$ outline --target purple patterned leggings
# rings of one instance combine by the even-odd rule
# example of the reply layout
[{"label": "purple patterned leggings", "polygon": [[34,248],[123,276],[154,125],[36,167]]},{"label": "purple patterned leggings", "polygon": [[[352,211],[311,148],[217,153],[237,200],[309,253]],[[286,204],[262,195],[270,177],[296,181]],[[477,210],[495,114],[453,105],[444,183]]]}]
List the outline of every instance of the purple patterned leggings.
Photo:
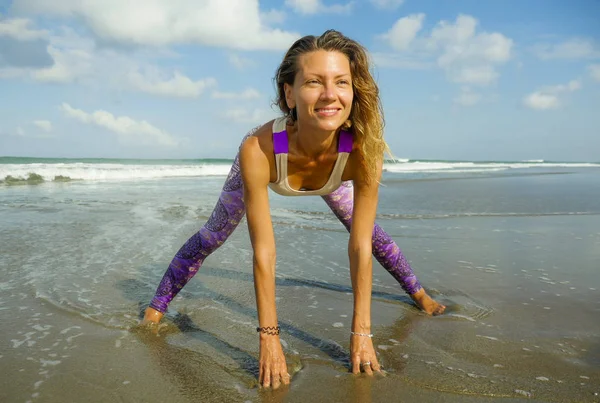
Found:
[{"label": "purple patterned leggings", "polygon": [[[196,273],[206,258],[227,240],[245,214],[245,208],[243,200],[243,186],[240,172],[238,155],[233,164],[218,201],[207,223],[181,247],[171,262],[160,283],[150,306],[161,312],[166,312],[168,305],[177,294]],[[373,254],[378,261],[400,284],[410,296],[420,290],[421,286],[418,280],[400,249],[387,233],[385,233],[378,224],[374,225],[372,249]],[[352,222],[353,198],[353,186],[351,181],[347,181],[331,194],[322,197],[336,216],[349,232]]]}]

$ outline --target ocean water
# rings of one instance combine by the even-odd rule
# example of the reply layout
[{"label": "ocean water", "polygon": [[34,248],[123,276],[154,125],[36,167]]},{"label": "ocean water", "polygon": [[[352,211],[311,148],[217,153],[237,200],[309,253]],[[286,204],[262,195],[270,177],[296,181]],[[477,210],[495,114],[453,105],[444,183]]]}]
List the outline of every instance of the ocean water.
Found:
[{"label": "ocean water", "polygon": [[[225,159],[171,160],[117,159],[89,159],[9,157],[0,157],[0,183],[8,183],[15,184],[30,179],[30,182],[78,180],[95,181],[107,181],[188,177],[219,176],[226,175],[233,161]],[[439,173],[451,174],[462,173],[488,173],[519,169],[585,168],[600,168],[600,162],[566,162],[534,160],[506,162],[500,161],[457,161],[400,159],[395,161],[388,161],[384,166],[384,170],[391,173],[412,173],[411,178]]]},{"label": "ocean water", "polygon": [[282,338],[293,380],[290,387],[276,392],[258,390],[256,383],[258,342],[254,328],[257,324],[251,266],[252,256],[245,220],[227,242],[205,261],[203,268],[173,302],[158,336],[136,331],[136,325],[175,251],[208,219],[232,161],[224,160],[73,160],[6,158],[0,159],[0,318],[4,326],[0,332],[1,401],[14,402],[114,401],[236,402],[279,401],[376,402],[380,401],[483,402],[490,401],[595,402],[600,400],[600,163],[424,161],[404,160],[385,164],[377,221],[396,239],[428,292],[448,306],[447,314],[433,319],[418,311],[387,272],[375,262],[372,315],[374,339],[386,376],[371,378],[349,375],[347,358],[352,301],[346,249],[347,234],[319,197],[287,198],[272,194],[271,204],[278,251],[277,300]]}]

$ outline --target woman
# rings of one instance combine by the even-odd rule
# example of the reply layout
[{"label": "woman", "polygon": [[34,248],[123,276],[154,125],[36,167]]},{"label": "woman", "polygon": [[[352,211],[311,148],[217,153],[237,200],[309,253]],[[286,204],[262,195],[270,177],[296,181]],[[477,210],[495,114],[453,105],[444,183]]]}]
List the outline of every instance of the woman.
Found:
[{"label": "woman", "polygon": [[246,212],[253,253],[253,267],[260,336],[259,383],[266,387],[290,382],[279,338],[279,330],[275,305],[275,242],[269,207],[268,188],[282,195],[320,195],[350,232],[348,251],[354,300],[354,309],[350,340],[352,371],[371,373],[380,369],[372,342],[370,309],[372,282],[372,254],[392,274],[420,308],[430,314],[441,314],[445,308],[427,296],[398,247],[374,221],[377,207],[379,181],[381,176],[384,151],[389,150],[383,138],[383,118],[378,88],[371,74],[367,55],[363,46],[331,29],[319,37],[307,36],[296,41],[286,54],[276,76],[278,95],[277,103],[284,116],[253,130],[245,137],[214,211],[205,226],[182,247],[173,259],[145,315],[143,323],[157,323],[162,317],[170,301],[198,270],[205,258],[223,243]]}]

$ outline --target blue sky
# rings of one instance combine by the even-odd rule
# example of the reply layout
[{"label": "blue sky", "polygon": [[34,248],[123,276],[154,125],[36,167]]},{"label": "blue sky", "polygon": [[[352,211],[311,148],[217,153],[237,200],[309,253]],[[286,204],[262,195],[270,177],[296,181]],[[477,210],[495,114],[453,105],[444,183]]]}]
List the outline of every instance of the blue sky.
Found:
[{"label": "blue sky", "polygon": [[375,76],[380,86],[386,119],[386,138],[396,157],[418,159],[600,161],[600,2],[593,0],[527,0],[446,0],[290,0],[272,1],[244,0],[114,0],[92,1],[68,0],[18,0],[0,2],[0,155],[44,157],[189,158],[233,158],[244,133],[279,114],[271,105],[274,95],[272,77],[286,49],[300,36],[336,29],[364,44],[373,56]]}]

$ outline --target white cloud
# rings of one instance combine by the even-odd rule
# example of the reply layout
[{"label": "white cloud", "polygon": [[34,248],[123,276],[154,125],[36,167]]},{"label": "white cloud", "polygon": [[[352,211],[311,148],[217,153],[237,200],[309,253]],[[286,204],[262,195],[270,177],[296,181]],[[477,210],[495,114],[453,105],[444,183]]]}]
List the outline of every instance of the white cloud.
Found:
[{"label": "white cloud", "polygon": [[500,76],[496,68],[510,60],[513,41],[500,33],[477,32],[479,22],[474,17],[460,14],[454,22],[441,21],[427,34],[418,35],[421,29],[424,15],[418,14],[398,20],[392,29],[383,35],[390,41],[391,46],[406,57],[421,60],[435,60],[438,67],[446,72],[447,76],[451,81],[463,84],[471,84],[484,86],[492,83]]},{"label": "white cloud", "polygon": [[524,97],[523,101],[524,105],[532,109],[540,110],[557,109],[562,105],[562,102],[560,96],[566,93],[575,91],[581,89],[581,83],[577,80],[573,80],[564,85],[546,86]]},{"label": "white cloud", "polygon": [[212,97],[216,99],[231,99],[244,100],[255,99],[260,98],[260,92],[252,88],[248,88],[243,91],[239,93],[229,92],[222,92],[216,91],[212,93]]},{"label": "white cloud", "polygon": [[128,74],[129,83],[136,90],[156,95],[185,98],[196,98],[200,96],[206,88],[216,85],[216,80],[212,78],[208,78],[203,80],[194,81],[188,77],[176,71],[173,73],[172,77],[166,77],[155,68],[146,68],[143,74],[137,69]]},{"label": "white cloud", "polygon": [[23,41],[28,41],[47,38],[48,32],[44,30],[37,30],[29,28],[32,20],[20,18],[10,19],[0,20],[0,36],[8,36]]},{"label": "white cloud", "polygon": [[486,85],[494,81],[498,78],[499,74],[491,65],[482,64],[475,66],[463,66],[460,68],[448,70],[448,73],[453,81],[459,83],[466,83],[471,84]]},{"label": "white cloud", "polygon": [[97,36],[105,41],[127,44],[159,46],[187,43],[197,43],[205,45],[248,50],[283,50],[290,46],[293,41],[299,37],[297,33],[268,28],[261,19],[258,0],[207,0],[203,1],[191,0],[164,1],[160,0],[131,0],[124,2],[120,0],[88,1],[74,0],[14,0],[13,7],[15,11],[59,16],[65,18],[77,18],[83,21]]},{"label": "white cloud", "polygon": [[53,59],[47,50],[48,44],[48,32],[44,30],[37,30],[31,27],[32,23],[29,19],[18,18],[8,19],[3,19],[0,14],[0,77],[13,77],[22,75],[21,71],[31,69],[50,67],[53,63]]},{"label": "white cloud", "polygon": [[53,131],[52,130],[52,124],[50,121],[46,120],[37,120],[33,121],[33,124],[39,128],[47,132]]},{"label": "white cloud", "polygon": [[117,117],[107,111],[99,110],[90,113],[71,107],[68,103],[63,103],[60,108],[68,117],[73,118],[87,124],[92,124],[109,130],[119,135],[119,141],[126,144],[174,147],[178,145],[178,141],[170,134],[152,125],[145,120],[137,121],[127,116],[121,116]]},{"label": "white cloud", "polygon": [[553,86],[545,87],[546,91],[555,92],[555,93],[568,92],[575,91],[581,89],[581,85],[580,81],[576,80],[571,80],[568,84],[564,85],[557,85]]},{"label": "white cloud", "polygon": [[417,33],[421,30],[425,16],[425,14],[421,13],[419,14],[415,14],[404,17],[396,21],[396,22],[389,31],[381,36],[383,39],[387,40],[393,49],[402,51],[407,50],[416,37]]},{"label": "white cloud", "polygon": [[20,126],[19,125],[16,129],[16,132],[18,136],[25,136],[25,132],[23,128]]},{"label": "white cloud", "polygon": [[285,4],[293,9],[297,12],[303,14],[313,14],[317,13],[322,6],[320,0],[285,0]]},{"label": "white cloud", "polygon": [[206,89],[216,85],[216,81],[212,78],[207,78],[200,80],[194,80],[177,71],[165,72],[150,64],[141,60],[156,57],[156,51],[149,58],[142,49],[127,53],[116,51],[107,47],[97,48],[93,40],[89,38],[82,37],[69,28],[63,28],[60,34],[49,34],[50,45],[47,46],[47,51],[53,63],[49,67],[39,68],[16,68],[10,67],[0,69],[0,78],[28,77],[41,82],[66,83],[76,82],[91,85],[109,86],[121,90],[126,89],[138,91],[160,96],[187,98],[198,98]]},{"label": "white cloud", "polygon": [[320,0],[286,0],[285,4],[291,8],[297,13],[305,15],[311,15],[319,13],[324,13],[345,14],[350,13],[355,2],[351,1],[345,4],[340,4],[326,5]]},{"label": "white cloud", "polygon": [[534,47],[533,50],[537,57],[543,60],[562,59],[570,59],[574,60],[581,59],[587,59],[600,58],[600,49],[591,39],[579,38],[573,38],[563,42],[554,44],[539,44]]},{"label": "white cloud", "polygon": [[589,73],[592,78],[593,79],[598,82],[600,82],[600,64],[592,64],[587,67]]},{"label": "white cloud", "polygon": [[533,109],[541,110],[552,109],[556,109],[559,107],[560,103],[557,95],[540,92],[535,92],[526,96],[523,101],[526,106]]},{"label": "white cloud", "polygon": [[440,21],[432,31],[430,35],[430,45],[436,47],[443,47],[447,52],[446,45],[464,44],[474,37],[478,23],[478,22],[474,17],[466,15],[459,15],[454,23],[449,22],[444,20]]},{"label": "white cloud", "polygon": [[464,106],[472,106],[480,102],[481,98],[481,95],[472,91],[469,87],[463,87],[459,95],[453,99],[454,103]]},{"label": "white cloud", "polygon": [[271,25],[278,25],[283,23],[287,17],[284,11],[272,9],[267,12],[260,12],[260,22],[268,26]]},{"label": "white cloud", "polygon": [[[41,59],[36,63],[31,63],[18,65],[14,63],[7,68],[0,69],[0,78],[30,78],[36,81],[62,83],[69,83],[90,75],[100,65],[104,65],[103,60],[107,57],[95,58],[95,46],[93,40],[81,37],[68,28],[62,26],[60,34],[49,32],[44,40],[21,42],[20,48],[28,44],[35,44],[42,45],[43,55],[47,60]],[[0,62],[2,58],[2,49],[0,45]],[[112,68],[115,64],[109,64]]]},{"label": "white cloud", "polygon": [[231,120],[235,122],[247,124],[257,124],[262,123],[271,119],[278,115],[274,112],[269,110],[255,109],[251,110],[242,108],[238,108],[236,109],[231,109],[225,112],[222,117],[228,120]]},{"label": "white cloud", "polygon": [[420,57],[390,53],[383,53],[373,52],[371,56],[375,65],[380,67],[398,68],[412,70],[423,70],[435,67],[435,63]]},{"label": "white cloud", "polygon": [[437,59],[438,65],[445,70],[449,78],[454,82],[463,83],[485,85],[489,84],[496,80],[498,76],[495,66],[507,62],[510,58],[513,41],[499,33],[476,32],[478,21],[473,17],[465,15],[460,15],[453,24],[442,20],[432,31],[428,41],[428,47],[442,52]]},{"label": "white cloud", "polygon": [[93,59],[93,54],[84,49],[60,49],[50,45],[47,50],[54,60],[54,64],[47,68],[32,70],[30,72],[31,77],[38,81],[64,83],[72,82],[81,77],[88,75],[92,72],[94,66]]},{"label": "white cloud", "polygon": [[386,9],[395,9],[402,5],[404,2],[404,0],[371,0],[369,1],[377,7],[377,8]]},{"label": "white cloud", "polygon": [[229,55],[229,61],[236,69],[240,70],[244,70],[249,67],[253,66],[256,64],[250,59],[241,57],[241,56],[233,53]]}]

